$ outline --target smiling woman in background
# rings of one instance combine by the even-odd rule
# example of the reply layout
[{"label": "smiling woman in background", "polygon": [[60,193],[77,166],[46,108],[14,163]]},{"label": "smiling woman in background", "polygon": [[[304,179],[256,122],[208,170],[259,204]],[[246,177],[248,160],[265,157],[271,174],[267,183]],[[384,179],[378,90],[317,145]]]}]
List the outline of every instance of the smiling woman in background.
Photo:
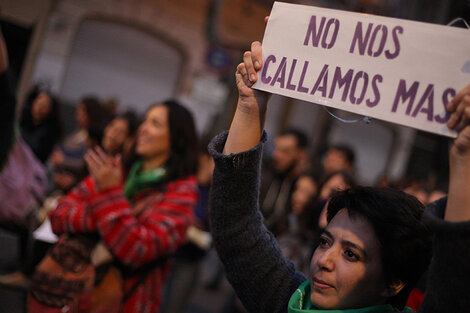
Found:
[{"label": "smiling woman in background", "polygon": [[97,234],[116,261],[124,279],[122,292],[128,296],[124,304],[123,312],[142,312],[145,306],[145,312],[158,312],[161,299],[160,290],[169,267],[152,265],[157,260],[172,253],[185,242],[186,231],[193,221],[193,209],[197,200],[198,191],[195,176],[197,165],[197,137],[191,112],[172,100],[153,106],[149,109],[143,122],[138,129],[135,149],[139,159],[133,163],[128,176],[124,179],[120,162],[120,156],[108,156],[99,148],[87,152],[85,159],[92,179],[84,181],[58,203],[57,209],[50,214],[53,231],[58,234]]}]

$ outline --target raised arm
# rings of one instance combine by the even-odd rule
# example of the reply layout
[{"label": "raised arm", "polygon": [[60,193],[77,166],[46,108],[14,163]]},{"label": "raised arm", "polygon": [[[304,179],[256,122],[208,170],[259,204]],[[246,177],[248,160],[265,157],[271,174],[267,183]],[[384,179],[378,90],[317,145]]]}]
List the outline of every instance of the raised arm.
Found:
[{"label": "raised arm", "polygon": [[450,169],[449,192],[447,206],[445,216],[445,220],[453,222],[470,221],[470,83],[454,97],[448,106],[448,110],[453,113],[448,122],[448,127],[459,131],[458,136],[453,143],[450,152]]},{"label": "raised arm", "polygon": [[228,279],[248,311],[262,313],[286,312],[290,296],[306,278],[295,270],[293,263],[284,258],[274,237],[263,224],[263,218],[259,210],[258,194],[259,190],[262,147],[266,137],[263,133],[266,105],[269,95],[251,88],[257,77],[256,70],[262,69],[261,46],[260,42],[254,42],[251,47],[251,51],[245,52],[243,62],[237,67],[236,80],[239,96],[237,107],[229,132],[221,134],[213,139],[208,149],[214,158],[215,164],[210,203],[211,231],[216,249],[224,265]]},{"label": "raised arm", "polygon": [[256,41],[251,44],[251,51],[246,51],[243,56],[243,62],[238,65],[236,73],[236,82],[239,93],[237,106],[230,128],[229,134],[224,149],[225,154],[237,153],[248,150],[259,144],[264,126],[266,106],[269,97],[268,93],[250,88],[258,79],[257,71],[262,68],[261,42]]}]

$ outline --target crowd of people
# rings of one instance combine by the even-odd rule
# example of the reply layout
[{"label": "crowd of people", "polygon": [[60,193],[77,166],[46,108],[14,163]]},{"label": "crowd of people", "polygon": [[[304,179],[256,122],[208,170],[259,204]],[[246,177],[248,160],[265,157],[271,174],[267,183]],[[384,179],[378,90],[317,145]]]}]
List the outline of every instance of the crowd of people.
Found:
[{"label": "crowd of people", "polygon": [[[459,133],[450,150],[450,178],[448,188],[434,189],[412,181],[393,184],[383,178],[372,188],[357,185],[356,157],[352,147],[340,144],[328,147],[318,162],[312,162],[308,155],[309,138],[301,129],[288,128],[274,138],[274,149],[263,164],[263,147],[268,135],[263,131],[269,94],[251,88],[262,65],[261,44],[255,41],[237,68],[236,79],[239,97],[230,130],[206,141],[199,139],[191,112],[175,100],[160,101],[150,106],[142,119],[133,111],[122,112],[93,96],[83,97],[76,105],[76,130],[64,135],[59,100],[49,91],[34,86],[18,119],[15,115],[17,105],[8,76],[8,60],[4,40],[0,37],[0,119],[0,185],[12,187],[19,180],[10,173],[21,156],[33,164],[30,181],[0,207],[1,228],[20,235],[20,265],[13,274],[3,275],[0,282],[20,280],[28,282],[28,312],[183,312],[200,273],[202,261],[211,247],[215,246],[228,279],[248,312],[405,312],[408,306],[419,312],[464,312],[469,306],[464,277],[469,273],[470,195],[467,191],[470,171],[470,85],[457,94],[447,107],[451,117],[447,125]],[[36,228],[47,224],[58,240],[46,242],[30,237]],[[13,202],[16,195],[26,203]]]},{"label": "crowd of people", "polygon": [[[94,312],[98,311],[133,312],[158,312],[162,304],[162,291],[165,281],[174,282],[177,272],[189,264],[196,264],[210,247],[210,236],[208,232],[208,195],[211,181],[213,162],[206,149],[200,146],[192,113],[177,101],[167,100],[151,105],[142,119],[133,111],[116,112],[97,97],[87,96],[78,101],[75,112],[76,128],[68,135],[64,135],[59,102],[51,92],[34,86],[16,123],[15,112],[17,105],[9,78],[7,53],[4,40],[0,37],[0,96],[2,100],[2,153],[0,182],[5,186],[18,179],[9,175],[18,157],[18,149],[40,168],[45,179],[39,182],[33,177],[34,183],[41,183],[41,193],[33,194],[28,181],[9,198],[33,198],[36,202],[6,207],[6,196],[2,190],[1,229],[21,236],[19,266],[0,278],[0,283],[13,286],[22,284],[28,288],[27,312]],[[56,235],[57,240],[45,241],[34,237],[37,227]],[[25,211],[24,219],[12,219],[5,213],[9,210]],[[179,294],[184,287],[168,285],[165,293]],[[185,303],[176,297],[172,302]],[[169,306],[168,296],[163,306]],[[175,312],[170,307],[166,312]],[[25,175],[17,171],[16,176]]]}]

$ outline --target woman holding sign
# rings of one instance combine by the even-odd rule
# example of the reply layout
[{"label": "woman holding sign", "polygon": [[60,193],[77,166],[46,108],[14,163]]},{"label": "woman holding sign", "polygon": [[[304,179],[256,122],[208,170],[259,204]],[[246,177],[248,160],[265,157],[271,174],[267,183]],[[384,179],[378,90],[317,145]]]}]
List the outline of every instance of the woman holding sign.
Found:
[{"label": "woman holding sign", "polygon": [[[426,211],[416,199],[397,190],[357,187],[338,193],[332,197],[328,207],[328,225],[312,258],[309,278],[294,269],[294,265],[283,257],[274,238],[263,225],[258,206],[259,174],[263,143],[267,140],[263,129],[269,95],[251,88],[258,78],[257,73],[262,67],[261,44],[254,41],[250,51],[245,52],[243,61],[237,68],[236,81],[239,92],[238,104],[229,132],[215,137],[209,147],[215,161],[211,207],[212,232],[217,250],[225,266],[228,277],[249,312],[323,312],[328,309],[337,312],[404,312],[406,300],[410,291],[430,262],[432,249],[434,253],[430,269],[426,295],[420,312],[467,312],[470,307],[470,299],[466,293],[466,278],[470,272],[470,85],[460,92],[447,106],[452,115],[447,126],[460,132],[450,151],[450,180],[449,197],[431,204]],[[430,238],[435,235],[433,248]]]}]

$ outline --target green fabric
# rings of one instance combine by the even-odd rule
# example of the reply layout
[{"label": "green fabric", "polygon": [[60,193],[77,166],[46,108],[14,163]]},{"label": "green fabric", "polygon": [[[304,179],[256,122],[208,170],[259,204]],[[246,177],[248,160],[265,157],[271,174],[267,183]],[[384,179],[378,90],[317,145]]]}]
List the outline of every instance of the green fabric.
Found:
[{"label": "green fabric", "polygon": [[132,166],[126,181],[124,188],[124,193],[128,200],[132,200],[136,194],[145,189],[151,188],[157,184],[162,181],[166,174],[166,167],[160,167],[156,168],[143,172],[141,171],[142,165],[142,161],[138,160]]},{"label": "green fabric", "polygon": [[[314,307],[310,300],[310,281],[306,280],[301,284],[291,297],[288,304],[288,313],[354,313],[385,313],[398,311],[390,304],[372,306],[364,308],[357,309],[339,310],[319,310]],[[404,310],[413,312],[411,309],[407,308]]]}]

